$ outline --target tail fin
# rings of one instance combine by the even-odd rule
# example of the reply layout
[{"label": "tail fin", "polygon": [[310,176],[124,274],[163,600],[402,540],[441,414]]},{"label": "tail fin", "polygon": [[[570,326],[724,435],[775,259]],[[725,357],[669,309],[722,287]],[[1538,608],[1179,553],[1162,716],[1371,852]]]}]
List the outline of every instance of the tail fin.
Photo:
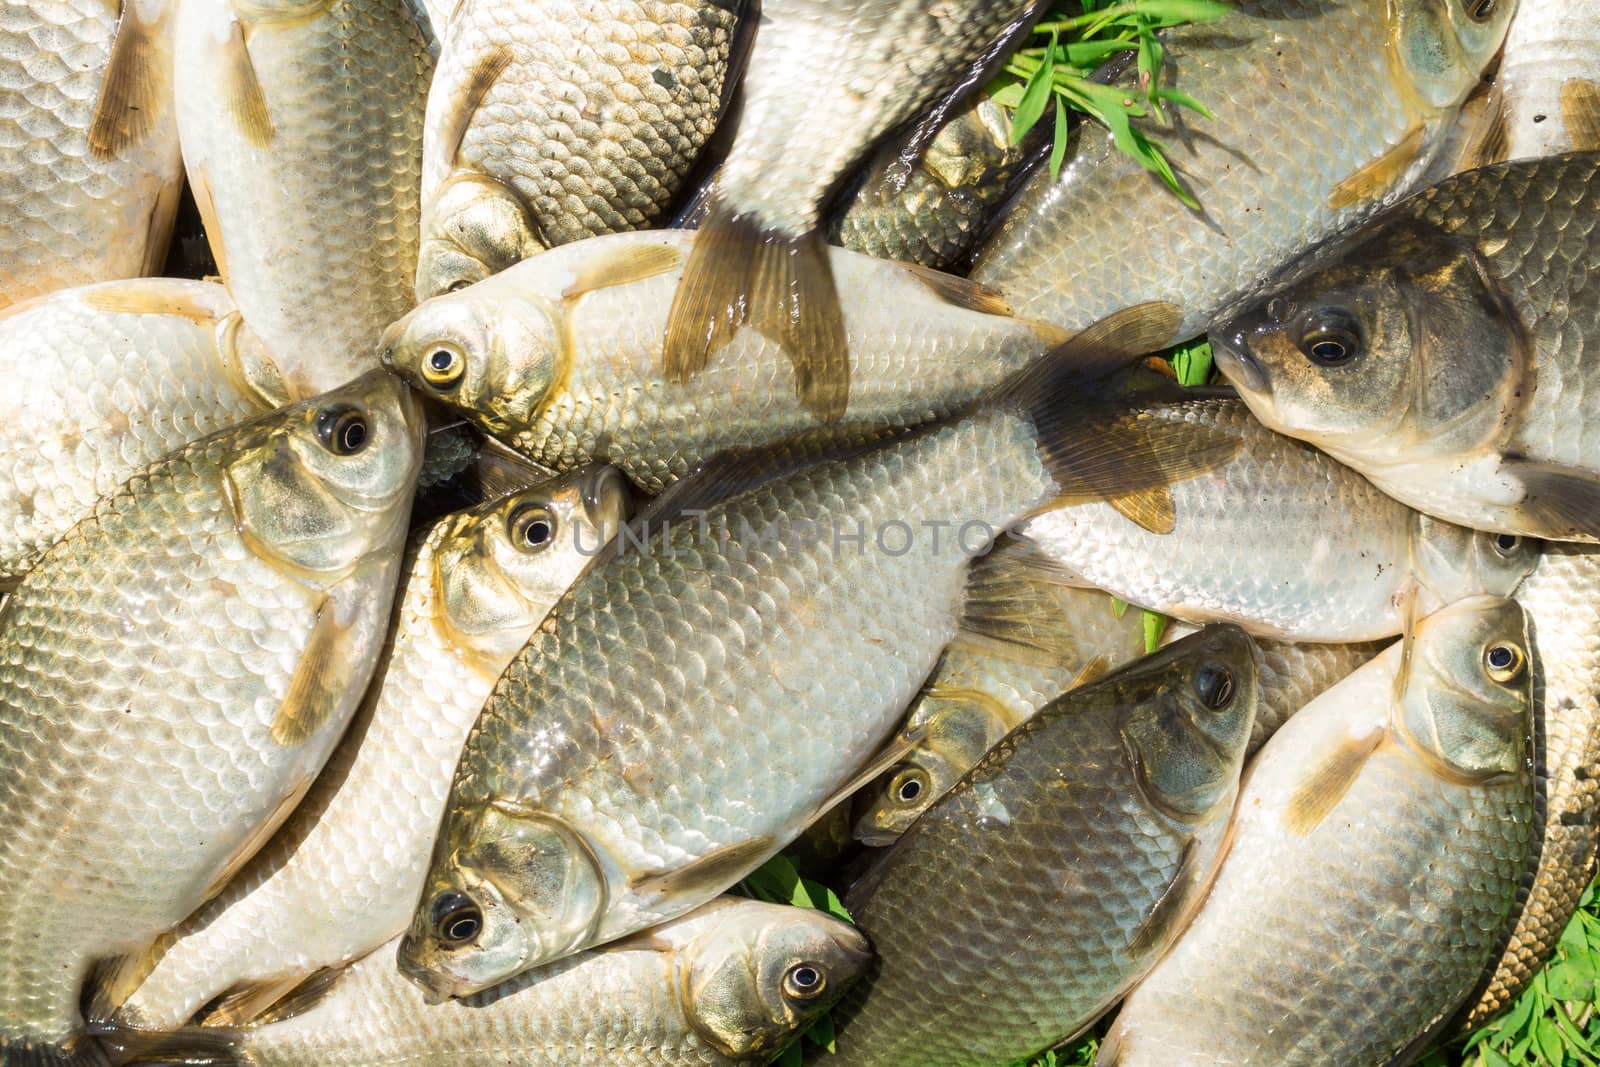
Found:
[{"label": "tail fin", "polygon": [[109,1056],[109,1061],[118,1067],[166,1065],[173,1067],[249,1067],[252,1061],[242,1047],[243,1035],[240,1031],[215,1028],[191,1027],[168,1033],[148,1031],[113,1025],[100,1028],[96,1035]]},{"label": "tail fin", "polygon": [[79,1035],[63,1046],[37,1046],[0,1038],[0,1067],[107,1067],[112,1062],[107,1053],[92,1037]]},{"label": "tail fin", "polygon": [[1105,500],[1131,520],[1155,533],[1170,533],[1176,522],[1168,486],[1203,474],[1228,462],[1243,445],[1239,437],[1211,427],[1160,420],[1120,395],[1107,376],[1130,365],[1169,339],[1175,330],[1179,312],[1173,305],[1157,302],[1126,308],[1091,326],[1000,388],[994,399],[1000,405],[1028,413],[1035,425],[1040,456],[1057,484],[1057,495],[1045,508]]},{"label": "tail fin", "polygon": [[824,421],[837,421],[847,412],[851,366],[843,317],[825,236],[817,229],[798,234],[764,228],[713,197],[686,265],[669,314],[664,342],[664,369],[668,379],[682,383],[705,369],[714,354],[731,341],[740,327],[748,323],[782,347],[795,369],[797,394],[803,404]]}]

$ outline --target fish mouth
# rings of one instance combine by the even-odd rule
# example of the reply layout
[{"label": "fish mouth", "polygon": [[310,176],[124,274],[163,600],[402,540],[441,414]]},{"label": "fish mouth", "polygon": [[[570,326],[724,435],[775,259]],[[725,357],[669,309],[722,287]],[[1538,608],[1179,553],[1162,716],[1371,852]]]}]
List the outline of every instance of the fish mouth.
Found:
[{"label": "fish mouth", "polygon": [[421,947],[412,934],[407,934],[401,941],[396,954],[396,962],[399,972],[423,990],[425,1003],[431,1006],[443,1003],[452,996],[451,982],[448,977],[429,970],[417,960]]},{"label": "fish mouth", "polygon": [[1228,336],[1212,335],[1212,345],[1215,362],[1224,375],[1238,387],[1249,392],[1269,393],[1269,381],[1263,367],[1251,352],[1243,330],[1238,330]]}]

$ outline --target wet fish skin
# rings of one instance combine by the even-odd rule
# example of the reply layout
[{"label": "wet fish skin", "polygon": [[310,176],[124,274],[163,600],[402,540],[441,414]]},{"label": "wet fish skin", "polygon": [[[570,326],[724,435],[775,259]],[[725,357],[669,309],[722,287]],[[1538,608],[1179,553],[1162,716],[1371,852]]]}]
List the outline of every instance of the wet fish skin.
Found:
[{"label": "wet fish skin", "polygon": [[1561,540],[1600,541],[1600,376],[1587,349],[1600,327],[1600,298],[1591,280],[1600,255],[1594,220],[1600,212],[1600,152],[1495,165],[1452,177],[1414,197],[1295,269],[1300,278],[1218,329],[1218,365],[1266,425],[1310,442],[1363,473],[1384,491],[1429,514],[1469,526]]},{"label": "wet fish skin", "polygon": [[[1104,128],[1086,123],[1077,130],[1058,181],[1043,168],[1031,177],[998,231],[981,252],[970,276],[1006,295],[1020,313],[1077,329],[1129,303],[1164,299],[1185,310],[1171,343],[1201,333],[1228,307],[1259,292],[1281,266],[1307,248],[1415,189],[1446,136],[1457,107],[1499,47],[1515,1],[1497,0],[1482,23],[1468,14],[1476,6],[1452,0],[1250,0],[1216,23],[1180,28],[1164,33],[1168,85],[1204,103],[1216,117],[1208,120],[1170,107],[1171,128],[1147,126],[1204,212],[1193,212],[1139,164],[1116,149]],[[1340,63],[1328,63],[1328,42],[1339,41]]]},{"label": "wet fish skin", "polygon": [[[461,745],[502,670],[529,639],[545,614],[628,516],[627,484],[613,468],[590,468],[442,519],[422,538],[409,563],[390,646],[374,687],[351,727],[350,735],[284,828],[228,886],[152,952],[154,968],[118,1012],[118,1021],[144,1030],[178,1028],[214,997],[244,985],[259,995],[250,1006],[319,969],[349,963],[403,932],[415,904]],[[242,1005],[221,1017],[236,1024],[250,1018]]]},{"label": "wet fish skin", "polygon": [[1010,120],[1003,108],[988,97],[980,97],[956,110],[920,155],[908,158],[917,132],[888,144],[874,156],[860,187],[829,225],[830,242],[879,258],[913,262],[937,270],[953,270],[964,261],[1010,195],[1039,139],[1030,137],[1017,145],[1010,144]]},{"label": "wet fish skin", "polygon": [[[70,1039],[78,1029],[79,988],[95,960],[135,951],[195,910],[297,802],[344,729],[374,666],[386,627],[422,445],[421,413],[401,384],[380,372],[314,401],[278,410],[185,447],[130,478],[50,550],[6,602],[0,640],[0,863],[0,1048],[19,1057]],[[55,922],[39,923],[40,901],[48,901]]]},{"label": "wet fish skin", "polygon": [[1088,1025],[1160,958],[1200,896],[1220,853],[1259,696],[1252,640],[1235,626],[1214,626],[1054,702],[1001,741],[951,792],[917,821],[847,895],[846,906],[873,942],[879,961],[836,1011],[838,1055],[819,1060],[839,1067],[915,1063],[933,1067],[1006,1063],[1055,1045]]},{"label": "wet fish skin", "polygon": [[1506,160],[1547,157],[1567,152],[1600,150],[1600,28],[1600,5],[1593,0],[1568,0],[1560,4],[1527,0],[1512,19],[1496,79],[1498,90],[1490,107],[1477,126],[1463,169]]},{"label": "wet fish skin", "polygon": [[[1534,804],[1529,742],[1533,668],[1526,617],[1514,601],[1473,597],[1422,620],[1407,667],[1406,649],[1395,645],[1295,715],[1259,753],[1241,790],[1230,850],[1202,908],[1173,949],[1128,998],[1095,1062],[1102,1067],[1185,1064],[1374,1066],[1408,1062],[1438,1030],[1491,961],[1506,929],[1529,852]],[[1495,649],[1503,649],[1510,663],[1490,677]]]},{"label": "wet fish skin", "polygon": [[[1537,546],[1524,540],[1471,531],[1416,515],[1359,475],[1325,455],[1264,428],[1238,400],[1201,398],[1148,406],[1143,416],[1166,424],[1193,422],[1235,435],[1244,443],[1235,458],[1208,474],[1172,487],[1176,522],[1170,534],[1150,533],[1102,502],[1056,508],[1017,526],[1018,535],[1036,544],[1060,579],[1107,590],[1128,602],[1190,622],[1234,621],[1256,635],[1282,641],[1352,643],[1391,637],[1402,630],[1409,590],[1418,588],[1424,613],[1467,595],[1510,595],[1538,562]],[[1232,546],[1228,553],[1216,553],[1218,541]]]},{"label": "wet fish skin", "polygon": [[1528,613],[1540,670],[1534,681],[1535,714],[1541,719],[1546,778],[1540,782],[1545,802],[1539,861],[1532,885],[1495,972],[1479,995],[1469,1002],[1462,1026],[1474,1029],[1512,1002],[1552,953],[1595,873],[1597,840],[1595,828],[1600,811],[1600,628],[1600,548],[1552,543],[1545,546],[1539,565],[1518,589],[1517,600]]},{"label": "wet fish skin", "polygon": [[290,394],[298,399],[338,385],[376,366],[374,343],[383,328],[413,306],[413,282],[418,253],[424,110],[434,62],[406,0],[272,0],[239,5],[211,0],[178,0],[176,108],[188,175],[222,277],[244,318],[281,365]]},{"label": "wet fish skin", "polygon": [[0,32],[0,173],[0,244],[7,252],[0,270],[0,308],[58,289],[155,273],[165,257],[183,177],[172,96],[173,0],[30,0],[8,5]]},{"label": "wet fish skin", "polygon": [[22,578],[54,541],[139,468],[190,442],[259,414],[274,405],[246,380],[269,376],[257,373],[251,347],[240,344],[233,305],[220,285],[172,279],[141,279],[98,284],[52,293],[0,311],[0,372],[10,383],[0,415],[0,453],[8,457],[0,469],[0,586]]},{"label": "wet fish skin", "polygon": [[[476,997],[433,1004],[395,969],[392,943],[351,966],[306,1012],[246,1029],[193,1028],[165,1038],[119,1033],[127,1048],[144,1046],[168,1060],[199,1053],[216,1062],[252,1067],[352,1067],[411,1059],[449,1067],[488,1067],[508,1061],[553,1067],[584,1063],[655,1067],[726,1067],[760,1064],[809,1024],[864,971],[871,954],[866,940],[851,926],[820,912],[725,896],[645,934],[532,971]],[[788,992],[793,973],[807,966],[821,978],[824,988],[805,998]]]},{"label": "wet fish skin", "polygon": [[739,22],[752,18],[742,0],[673,0],[646,4],[633,0],[581,3],[574,0],[472,0],[460,8],[430,93],[424,155],[422,246],[415,291],[419,301],[483,279],[542,249],[597,235],[651,227],[669,209],[719,120],[740,45]]},{"label": "wet fish skin", "polygon": [[[746,329],[696,379],[678,383],[663,367],[661,335],[694,234],[655,231],[598,238],[548,251],[464,290],[428,301],[388,330],[381,341],[385,361],[424,393],[459,408],[484,429],[542,465],[564,470],[596,460],[616,464],[646,490],[657,491],[722,450],[757,447],[820,430],[842,440],[867,438],[959,410],[1066,339],[1066,333],[1041,324],[1004,317],[1005,305],[964,281],[835,249],[830,256],[843,296],[854,366],[851,402],[843,420],[830,426],[798,399],[796,378],[778,343]],[[447,369],[440,374],[424,364],[437,357]]]}]

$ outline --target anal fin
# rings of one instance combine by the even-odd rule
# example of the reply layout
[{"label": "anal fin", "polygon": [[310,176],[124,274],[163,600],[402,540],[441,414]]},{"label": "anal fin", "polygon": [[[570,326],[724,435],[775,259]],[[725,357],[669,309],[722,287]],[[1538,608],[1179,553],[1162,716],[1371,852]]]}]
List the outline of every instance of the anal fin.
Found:
[{"label": "anal fin", "polygon": [[108,1022],[115,1016],[154,970],[176,939],[176,935],[169,931],[158,936],[146,950],[117,958],[100,961],[89,980],[90,994],[85,1014],[90,1022]]},{"label": "anal fin", "polygon": [[229,989],[200,1021],[201,1025],[208,1027],[230,1027],[239,1026],[252,1021],[302,984],[308,976],[304,974],[294,974],[282,977],[242,983]]},{"label": "anal fin", "polygon": [[1338,210],[1373,201],[1381,200],[1405,175],[1418,158],[1426,143],[1426,126],[1419,124],[1414,126],[1392,147],[1339,182],[1330,193],[1327,202],[1329,208]]},{"label": "anal fin", "polygon": [[1560,92],[1560,103],[1563,119],[1573,151],[1600,151],[1600,82],[1582,78],[1573,78],[1564,83]]},{"label": "anal fin", "polygon": [[1287,830],[1295,835],[1304,836],[1315,830],[1337,806],[1357,779],[1370,757],[1388,736],[1387,731],[1378,729],[1362,737],[1347,737],[1306,776],[1290,797],[1283,816],[1283,823]]},{"label": "anal fin", "polygon": [[[171,63],[163,63],[161,40],[171,16],[169,0],[122,0],[121,11],[87,135],[92,157],[103,160],[115,158],[147,137],[171,99]],[[156,13],[152,18],[141,9],[154,6]]]}]

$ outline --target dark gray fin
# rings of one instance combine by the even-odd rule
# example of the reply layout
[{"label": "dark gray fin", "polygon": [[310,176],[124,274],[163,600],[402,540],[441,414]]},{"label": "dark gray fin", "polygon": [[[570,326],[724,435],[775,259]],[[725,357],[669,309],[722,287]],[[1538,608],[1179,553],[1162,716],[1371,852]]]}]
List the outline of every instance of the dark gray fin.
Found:
[{"label": "dark gray fin", "polygon": [[1076,653],[1078,634],[1063,611],[1058,589],[1082,583],[1068,580],[1064,571],[1030,541],[1006,541],[971,565],[956,641],[1008,659],[1047,668],[1059,668]]},{"label": "dark gray fin", "polygon": [[271,736],[280,746],[293,747],[305,743],[327,724],[341,702],[346,688],[345,667],[349,660],[350,627],[337,622],[335,604],[325,595],[317,606],[310,635],[270,725]]},{"label": "dark gray fin", "polygon": [[215,1028],[190,1027],[171,1032],[153,1032],[118,1026],[98,1028],[95,1035],[119,1067],[160,1065],[174,1067],[249,1067],[254,1061],[242,1048],[245,1036],[242,1032]]},{"label": "dark gray fin", "polygon": [[732,13],[737,20],[731,41],[718,103],[717,120],[719,125],[728,113],[738,92],[756,40],[761,10],[761,0],[712,0],[716,5]]},{"label": "dark gray fin", "polygon": [[[245,142],[257,147],[264,147],[272,143],[276,133],[264,92],[250,56],[242,23],[234,20],[227,40],[218,46],[219,61],[225,65],[225,75],[221,91],[227,111]],[[226,265],[220,252],[215,256],[219,267],[226,276]],[[209,236],[215,232],[209,224],[205,229]],[[214,251],[216,247],[216,238],[212,237]]]},{"label": "dark gray fin", "polygon": [[664,373],[669,380],[683,384],[701,372],[746,322],[781,346],[794,367],[798,399],[822,421],[842,419],[848,407],[850,367],[844,321],[824,235],[813,230],[798,235],[764,228],[714,198],[687,262],[668,317],[663,349]]},{"label": "dark gray fin", "polygon": [[670,870],[647,872],[628,878],[628,887],[642,896],[666,896],[716,894],[732,886],[753,870],[780,846],[774,838],[763,836],[727,846],[684,866]]},{"label": "dark gray fin", "polygon": [[578,269],[575,279],[561,294],[564,301],[573,301],[590,292],[631,283],[668,273],[678,268],[683,259],[682,253],[671,245],[629,243],[611,246],[603,255],[592,256]]},{"label": "dark gray fin", "polygon": [[1518,479],[1527,495],[1517,509],[1538,528],[1535,532],[1538,536],[1554,540],[1600,541],[1600,478],[1573,470],[1507,456],[1501,468]]},{"label": "dark gray fin", "polygon": [[240,840],[229,857],[220,867],[202,894],[203,899],[208,900],[218,894],[259,851],[288,817],[298,806],[314,779],[314,775],[306,775],[294,783],[269,815]]},{"label": "dark gray fin", "polygon": [[1328,196],[1327,205],[1330,209],[1339,210],[1362,204],[1381,201],[1409,171],[1427,145],[1427,126],[1420,124],[1414,126],[1392,147],[1376,158],[1359,168],[1337,184]]},{"label": "dark gray fin", "polygon": [[1458,170],[1470,170],[1500,162],[1506,159],[1509,154],[1509,124],[1503,85],[1497,84],[1491,92],[1484,110],[1470,140],[1464,149],[1458,162]]},{"label": "dark gray fin", "polygon": [[556,472],[523,456],[510,447],[491,437],[485,437],[474,455],[474,468],[483,500],[494,500],[548,481],[557,476]]},{"label": "dark gray fin", "polygon": [[1572,78],[1563,84],[1560,94],[1560,104],[1565,125],[1571,144],[1571,150],[1588,152],[1600,150],[1600,83],[1585,78]]},{"label": "dark gray fin", "polygon": [[208,1027],[236,1027],[252,1021],[302,984],[307,977],[304,973],[271,979],[239,983],[232,987],[198,1020],[199,1024]]},{"label": "dark gray fin", "polygon": [[110,1022],[155,968],[176,940],[176,935],[169,931],[158,936],[146,950],[100,961],[92,972],[87,986],[88,995],[84,1015],[91,1022]]},{"label": "dark gray fin", "polygon": [[350,971],[346,967],[326,967],[313,972],[281,998],[252,1019],[252,1025],[260,1026],[283,1021],[308,1012],[324,1000],[340,980]]},{"label": "dark gray fin", "polygon": [[1189,918],[1205,874],[1198,843],[1192,836],[1184,845],[1173,877],[1129,939],[1128,952],[1130,956],[1143,956],[1152,952],[1159,953],[1174,940]]},{"label": "dark gray fin", "polygon": [[901,263],[900,266],[946,303],[967,310],[989,315],[1009,317],[1014,315],[1013,308],[1000,293],[974,281],[913,263]]},{"label": "dark gray fin", "polygon": [[1347,737],[1303,780],[1290,797],[1283,816],[1283,825],[1292,835],[1305,836],[1313,832],[1335,808],[1358,778],[1370,757],[1389,736],[1386,730],[1378,729],[1363,737]]},{"label": "dark gray fin", "polygon": [[1170,345],[1181,324],[1182,312],[1176,305],[1161,300],[1128,306],[1097,321],[1063,342],[1048,356],[1046,360],[1069,365],[1083,378],[1099,378],[1130,366],[1147,356]]},{"label": "dark gray fin", "polygon": [[159,43],[175,0],[161,4],[162,16],[146,22],[137,11],[137,0],[122,0],[121,11],[87,135],[92,158],[103,160],[115,158],[148,136],[171,97],[171,70],[161,62]]},{"label": "dark gray fin", "polygon": [[451,161],[452,168],[459,164],[459,153],[473,116],[482,104],[483,99],[513,61],[514,57],[510,47],[496,44],[480,56],[455,94],[451,98],[438,127],[440,134],[438,143],[442,148],[442,157]]}]

